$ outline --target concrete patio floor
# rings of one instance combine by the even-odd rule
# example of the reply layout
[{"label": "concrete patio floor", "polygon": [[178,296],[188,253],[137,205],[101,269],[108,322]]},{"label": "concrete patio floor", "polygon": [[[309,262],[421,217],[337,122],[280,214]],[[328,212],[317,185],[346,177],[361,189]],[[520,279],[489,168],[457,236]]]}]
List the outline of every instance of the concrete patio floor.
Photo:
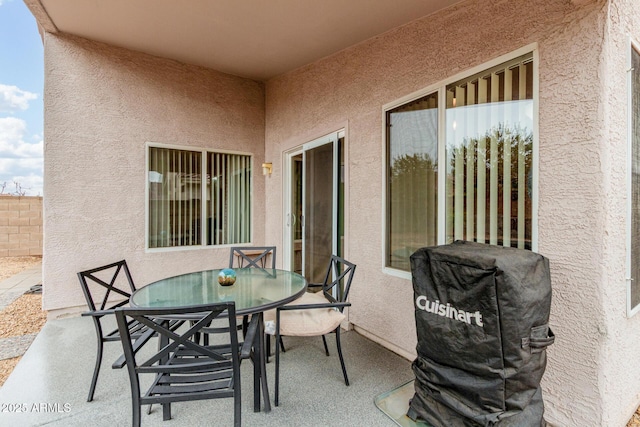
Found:
[{"label": "concrete patio floor", "polygon": [[[351,386],[344,385],[333,337],[328,338],[331,357],[325,357],[321,338],[302,339],[285,337],[286,352],[281,355],[281,380],[280,405],[268,413],[253,413],[253,378],[252,365],[246,360],[242,365],[242,423],[247,426],[394,426],[394,422],[379,410],[374,403],[375,397],[413,379],[410,362],[350,330],[342,335],[342,343]],[[107,343],[102,367],[93,403],[86,400],[95,358],[95,333],[90,319],[77,317],[47,322],[4,385],[0,389],[0,425],[13,426],[122,426],[131,424],[131,406],[130,389],[126,369],[114,370],[109,366],[122,352],[118,343]],[[172,405],[173,420],[163,422],[160,406],[155,406],[151,414],[143,413],[142,424],[149,426],[228,426],[233,424],[232,398],[197,402],[180,403]],[[273,406],[274,361],[267,365],[268,382]]]}]

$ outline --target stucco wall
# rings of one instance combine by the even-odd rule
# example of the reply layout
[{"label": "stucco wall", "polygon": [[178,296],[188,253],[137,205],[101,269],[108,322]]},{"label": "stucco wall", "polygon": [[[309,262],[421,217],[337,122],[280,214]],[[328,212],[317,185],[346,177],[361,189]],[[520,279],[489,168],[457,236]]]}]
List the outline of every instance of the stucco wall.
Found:
[{"label": "stucco wall", "polygon": [[[346,256],[359,266],[351,293],[350,321],[358,328],[403,354],[416,354],[411,281],[383,273],[383,173],[382,106],[458,73],[535,42],[539,56],[539,192],[538,251],[550,259],[554,297],[550,324],[557,334],[556,342],[548,351],[549,363],[543,383],[548,421],[560,426],[582,426],[623,425],[639,402],[640,369],[632,355],[640,350],[635,334],[640,319],[625,317],[625,155],[625,69],[620,67],[622,51],[618,34],[611,40],[609,1],[491,1],[469,0],[267,82],[266,157],[274,161],[274,179],[267,183],[267,191],[274,196],[267,212],[266,240],[281,243],[282,200],[277,198],[281,190],[282,151],[346,126],[349,177],[347,203]],[[635,19],[615,17],[627,27],[616,31],[629,31]],[[629,0],[618,4],[633,9],[638,7]]]},{"label": "stucco wall", "polygon": [[264,150],[264,85],[257,82],[72,37],[61,37],[45,34],[45,169],[45,227],[43,275],[47,285],[44,296],[44,309],[53,310],[85,304],[75,272],[126,258],[138,286],[176,274],[224,265],[228,262],[228,248],[171,251],[160,253],[145,253],[145,143],[150,142],[253,153],[254,176],[253,199],[253,239],[261,244],[264,231],[264,179],[260,171]]},{"label": "stucco wall", "polygon": [[640,318],[639,313],[628,319],[621,308],[627,301],[626,262],[619,255],[626,253],[627,192],[627,159],[630,154],[627,149],[628,137],[628,89],[630,42],[640,43],[640,4],[634,0],[612,0],[602,12],[606,17],[605,36],[607,43],[604,58],[607,65],[604,76],[606,82],[603,109],[607,121],[601,146],[602,151],[607,154],[602,166],[607,204],[604,222],[604,228],[603,290],[601,295],[602,311],[604,319],[598,330],[604,339],[600,357],[602,387],[600,391],[603,399],[603,419],[616,421],[619,426],[625,421],[621,414],[630,415],[640,399],[640,370],[638,366]]}]

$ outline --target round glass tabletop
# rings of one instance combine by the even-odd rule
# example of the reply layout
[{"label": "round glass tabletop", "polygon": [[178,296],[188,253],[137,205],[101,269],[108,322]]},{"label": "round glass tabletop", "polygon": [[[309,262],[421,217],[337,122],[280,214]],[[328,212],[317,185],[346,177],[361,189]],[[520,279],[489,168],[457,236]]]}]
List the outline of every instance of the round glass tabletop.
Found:
[{"label": "round glass tabletop", "polygon": [[236,274],[235,284],[228,286],[219,285],[218,278],[220,269],[183,274],[154,282],[135,291],[130,300],[131,307],[146,308],[190,307],[226,301],[235,301],[237,314],[242,314],[265,311],[287,303],[296,299],[305,292],[307,285],[306,279],[299,274],[285,270],[253,268],[239,268],[234,270]]}]

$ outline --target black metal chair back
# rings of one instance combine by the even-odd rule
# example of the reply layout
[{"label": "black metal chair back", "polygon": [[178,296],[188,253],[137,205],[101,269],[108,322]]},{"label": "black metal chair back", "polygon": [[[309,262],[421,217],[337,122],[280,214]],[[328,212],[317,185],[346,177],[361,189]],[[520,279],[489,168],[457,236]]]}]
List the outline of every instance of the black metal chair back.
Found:
[{"label": "black metal chair back", "polygon": [[[114,263],[77,273],[90,311],[102,310],[108,310],[116,308],[128,303],[131,295],[136,289],[135,285],[128,267],[126,261],[122,260]],[[120,296],[115,303],[108,299],[113,296]]]},{"label": "black metal chair back", "polygon": [[[238,339],[234,302],[224,302],[204,306],[184,308],[140,309],[123,307],[116,310],[116,316],[125,358],[130,380],[133,410],[133,426],[139,426],[141,419],[141,406],[156,403],[163,405],[163,420],[171,419],[171,403],[175,402],[234,397],[234,426],[241,426],[240,350]],[[159,338],[158,350],[151,355],[141,356],[133,346],[128,326],[131,321],[141,323],[157,334]],[[167,319],[173,316],[186,316],[192,320],[190,326],[176,330],[169,328]],[[140,386],[140,375],[149,374],[155,378],[148,391],[141,395]],[[213,334],[217,334],[214,345],[201,345],[194,337],[198,334]],[[207,328],[215,321],[216,328]]]},{"label": "black metal chair back", "polygon": [[[332,255],[322,287],[322,290],[326,298],[331,301],[340,302],[346,302],[355,270],[356,265],[336,255]],[[345,306],[337,307],[341,312],[345,309]]]},{"label": "black metal chair back", "polygon": [[[248,267],[259,268],[267,268],[276,269],[276,246],[256,246],[254,247],[231,247],[230,251],[229,268],[244,268]],[[268,261],[269,255],[271,259],[270,266],[268,266]]]}]

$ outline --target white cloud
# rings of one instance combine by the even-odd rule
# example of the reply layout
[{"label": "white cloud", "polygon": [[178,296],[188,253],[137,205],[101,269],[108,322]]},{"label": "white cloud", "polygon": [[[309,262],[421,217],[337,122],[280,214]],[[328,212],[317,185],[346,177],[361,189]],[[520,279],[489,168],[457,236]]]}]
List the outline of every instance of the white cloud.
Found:
[{"label": "white cloud", "polygon": [[[20,110],[26,110],[29,106],[29,101],[37,99],[38,95],[34,93],[22,90],[15,86],[12,86],[0,84],[0,112],[11,113]],[[2,1],[0,0],[0,6]]]},{"label": "white cloud", "polygon": [[25,121],[14,117],[0,117],[0,185],[7,182],[5,193],[15,190],[14,182],[18,182],[24,190],[27,190],[27,195],[42,195],[43,171],[43,143],[41,139],[35,143],[29,143],[24,140],[27,134]]}]

